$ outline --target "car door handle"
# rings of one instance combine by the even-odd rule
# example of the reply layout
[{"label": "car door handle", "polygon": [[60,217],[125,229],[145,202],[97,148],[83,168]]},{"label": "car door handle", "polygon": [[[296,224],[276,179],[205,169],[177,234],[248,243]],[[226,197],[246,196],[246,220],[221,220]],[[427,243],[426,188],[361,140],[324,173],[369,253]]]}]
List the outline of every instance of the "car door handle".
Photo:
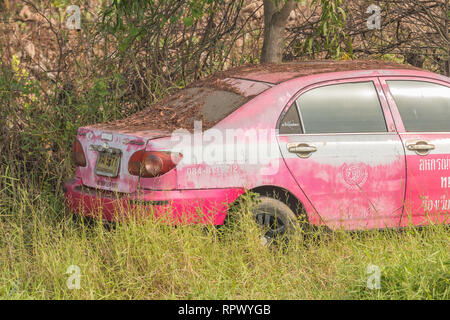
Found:
[{"label": "car door handle", "polygon": [[287,145],[287,148],[290,153],[292,153],[296,154],[302,158],[308,158],[314,153],[318,151],[316,147],[314,146],[309,145],[305,143],[292,143]]},{"label": "car door handle", "polygon": [[417,141],[419,142],[411,143],[407,144],[407,149],[411,151],[415,151],[418,154],[424,156],[428,155],[431,151],[435,149],[435,145],[429,144],[428,142],[424,141]]}]

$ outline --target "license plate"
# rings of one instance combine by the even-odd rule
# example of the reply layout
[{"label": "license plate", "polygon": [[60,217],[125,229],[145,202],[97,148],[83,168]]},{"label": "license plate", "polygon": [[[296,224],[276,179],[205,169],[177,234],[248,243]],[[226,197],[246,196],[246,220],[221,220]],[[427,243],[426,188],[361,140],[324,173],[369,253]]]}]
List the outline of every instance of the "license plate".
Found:
[{"label": "license plate", "polygon": [[118,175],[120,164],[121,155],[119,154],[112,154],[103,152],[99,152],[97,161],[95,169],[95,173],[98,175],[103,176],[114,178],[118,176]]}]

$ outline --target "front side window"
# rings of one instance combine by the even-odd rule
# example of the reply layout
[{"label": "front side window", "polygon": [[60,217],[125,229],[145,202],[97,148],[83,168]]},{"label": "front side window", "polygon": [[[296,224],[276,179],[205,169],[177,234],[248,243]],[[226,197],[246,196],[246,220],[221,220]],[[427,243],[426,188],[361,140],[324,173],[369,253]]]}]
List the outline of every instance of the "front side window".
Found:
[{"label": "front side window", "polygon": [[387,132],[387,127],[378,95],[373,82],[368,82],[336,84],[313,89],[301,95],[297,101],[303,122],[305,134],[349,133],[374,133]]},{"label": "front side window", "polygon": [[399,80],[387,81],[390,91],[395,101],[403,121],[405,128],[407,132],[450,132],[450,88],[442,85],[423,81]]}]

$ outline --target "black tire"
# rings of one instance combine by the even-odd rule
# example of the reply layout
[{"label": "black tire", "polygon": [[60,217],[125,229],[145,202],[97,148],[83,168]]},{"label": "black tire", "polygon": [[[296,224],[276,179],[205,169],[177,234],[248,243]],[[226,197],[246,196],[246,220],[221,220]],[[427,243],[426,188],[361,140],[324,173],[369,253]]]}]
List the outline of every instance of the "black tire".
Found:
[{"label": "black tire", "polygon": [[256,221],[263,229],[264,234],[263,237],[269,242],[288,235],[292,233],[295,229],[297,224],[297,218],[293,211],[284,203],[276,199],[264,196],[259,197],[259,202],[253,209],[253,214]]}]

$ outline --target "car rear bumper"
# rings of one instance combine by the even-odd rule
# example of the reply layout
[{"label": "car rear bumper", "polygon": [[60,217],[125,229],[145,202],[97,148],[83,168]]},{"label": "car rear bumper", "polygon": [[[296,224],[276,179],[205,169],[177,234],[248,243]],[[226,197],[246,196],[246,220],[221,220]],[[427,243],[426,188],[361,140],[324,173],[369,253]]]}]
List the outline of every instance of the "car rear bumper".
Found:
[{"label": "car rear bumper", "polygon": [[80,179],[71,179],[66,183],[64,188],[66,201],[69,209],[78,214],[90,217],[100,218],[107,221],[119,221],[123,219],[142,215],[162,218],[169,223],[180,224],[205,224],[222,225],[228,212],[229,205],[245,192],[244,189],[237,188],[229,189],[178,190],[172,191],[157,191],[143,190],[133,194],[117,194],[84,187]]}]

